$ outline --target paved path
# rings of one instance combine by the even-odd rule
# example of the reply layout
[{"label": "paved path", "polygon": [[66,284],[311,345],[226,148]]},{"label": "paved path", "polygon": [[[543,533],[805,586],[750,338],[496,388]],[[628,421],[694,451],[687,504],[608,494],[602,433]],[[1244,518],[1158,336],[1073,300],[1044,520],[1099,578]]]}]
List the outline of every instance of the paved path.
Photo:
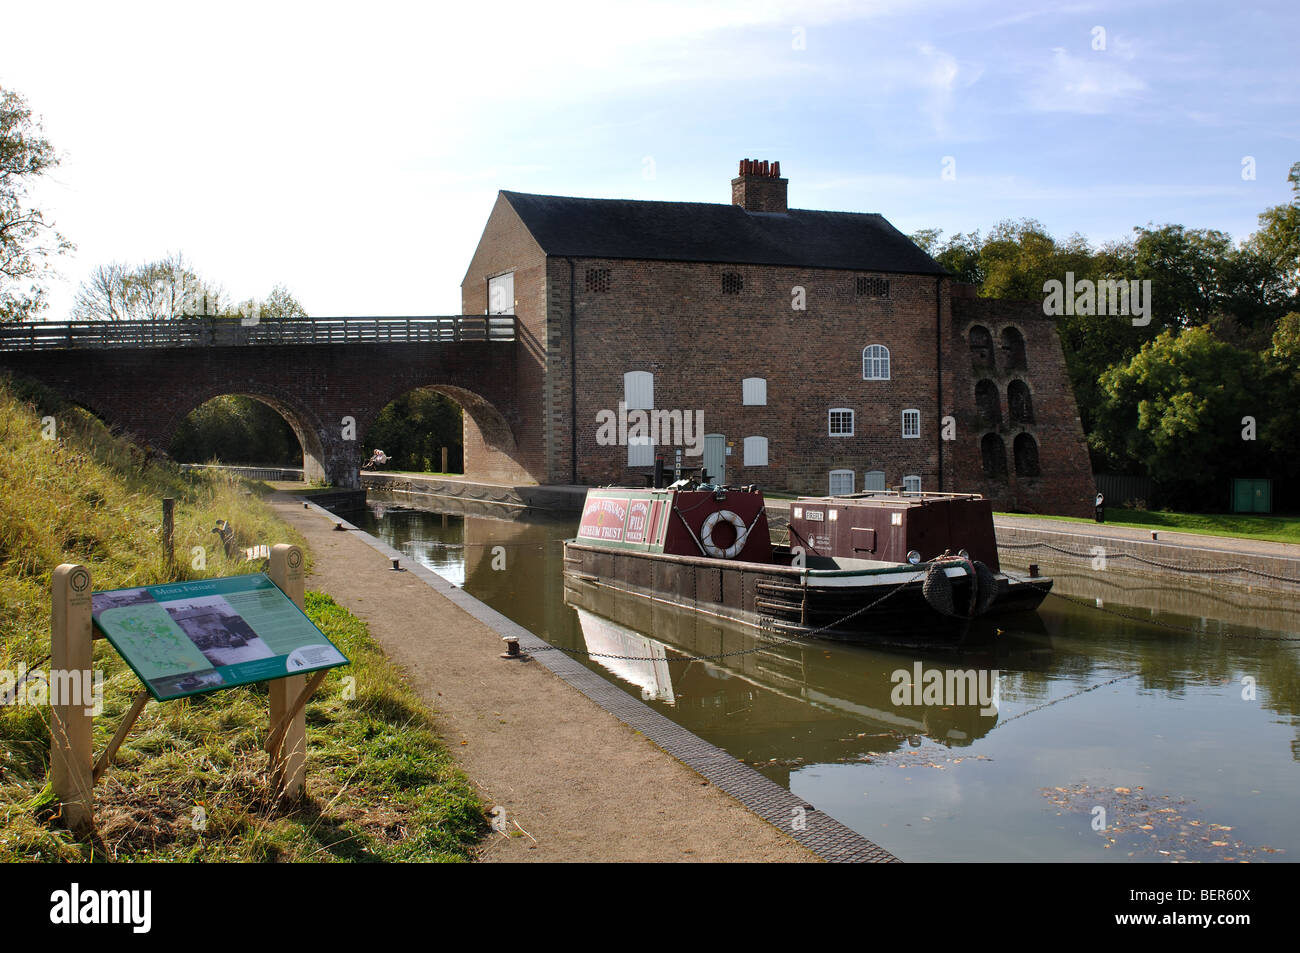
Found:
[{"label": "paved path", "polygon": [[[1240,537],[1225,537],[1154,528],[1159,542],[1181,547],[1226,552],[1300,559],[1300,545]],[[999,516],[994,517],[995,527],[1030,529],[1090,537],[1103,537],[1117,540],[1150,541],[1153,529],[1116,526],[1108,524],[1045,519],[1022,516]]]},{"label": "paved path", "polygon": [[434,712],[440,732],[489,807],[502,806],[514,837],[494,833],[484,842],[483,861],[732,861],[763,862],[816,861],[813,854],[534,661],[520,663],[501,660],[501,637],[412,574],[391,572],[389,560],[352,533],[333,531],[333,521],[279,493],[273,503],[278,514],[305,535],[315,561],[308,587],[326,591],[364,621],[385,652],[407,672],[409,682]]}]

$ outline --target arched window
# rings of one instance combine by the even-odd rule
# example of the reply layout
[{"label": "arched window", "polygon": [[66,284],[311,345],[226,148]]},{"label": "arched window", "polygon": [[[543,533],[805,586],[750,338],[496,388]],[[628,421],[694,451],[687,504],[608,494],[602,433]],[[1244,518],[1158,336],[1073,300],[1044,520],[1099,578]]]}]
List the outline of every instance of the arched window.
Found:
[{"label": "arched window", "polygon": [[888,348],[883,345],[869,345],[863,349],[862,359],[863,363],[863,380],[890,380],[890,354]]},{"label": "arched window", "polygon": [[1013,424],[1032,424],[1034,420],[1031,395],[1028,386],[1024,381],[1017,379],[1010,382],[1007,392],[1009,417]]},{"label": "arched window", "polygon": [[627,410],[650,410],[654,408],[654,374],[644,371],[629,371],[624,374],[624,399]]},{"label": "arched window", "polygon": [[849,469],[830,470],[829,479],[829,495],[833,496],[853,494],[854,490],[854,471]]},{"label": "arched window", "polygon": [[760,377],[743,378],[742,385],[742,405],[763,406],[767,404],[767,380]]},{"label": "arched window", "polygon": [[993,365],[993,343],[991,335],[988,329],[977,324],[969,330],[969,344],[971,353],[972,365],[978,370],[991,369]]},{"label": "arched window", "polygon": [[1007,465],[1005,445],[1001,437],[995,434],[990,433],[984,435],[981,441],[981,452],[984,475],[998,479],[1004,479],[1007,474]]},{"label": "arched window", "polygon": [[1021,433],[1015,438],[1013,448],[1017,476],[1036,477],[1040,475],[1038,449],[1035,439],[1029,433]]},{"label": "arched window", "polygon": [[761,436],[750,436],[743,439],[744,466],[768,466],[768,438]]},{"label": "arched window", "polygon": [[1004,367],[1008,370],[1026,369],[1027,365],[1026,351],[1024,338],[1020,331],[1014,327],[1009,326],[1002,331],[1000,347],[1004,354]]},{"label": "arched window", "polygon": [[884,491],[886,488],[885,472],[876,470],[864,473],[862,490],[864,491]]},{"label": "arched window", "polygon": [[904,493],[921,493],[921,479],[919,475],[909,475],[904,477],[903,482]]},{"label": "arched window", "polygon": [[983,379],[976,384],[975,395],[977,411],[984,425],[993,428],[1000,426],[1002,421],[1000,396],[997,385],[991,380]]}]

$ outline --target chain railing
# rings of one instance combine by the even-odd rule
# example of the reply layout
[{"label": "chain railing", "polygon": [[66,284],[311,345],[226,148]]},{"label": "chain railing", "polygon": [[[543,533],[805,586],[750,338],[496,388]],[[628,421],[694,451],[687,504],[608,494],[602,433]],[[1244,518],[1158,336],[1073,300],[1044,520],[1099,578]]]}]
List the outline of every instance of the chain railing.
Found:
[{"label": "chain railing", "polygon": [[144,321],[28,322],[0,325],[0,351],[94,348],[152,348],[263,345],[451,343],[516,340],[515,318],[510,315],[456,315],[448,316],[382,317],[345,317],[268,319],[247,325],[237,318],[188,318]]}]

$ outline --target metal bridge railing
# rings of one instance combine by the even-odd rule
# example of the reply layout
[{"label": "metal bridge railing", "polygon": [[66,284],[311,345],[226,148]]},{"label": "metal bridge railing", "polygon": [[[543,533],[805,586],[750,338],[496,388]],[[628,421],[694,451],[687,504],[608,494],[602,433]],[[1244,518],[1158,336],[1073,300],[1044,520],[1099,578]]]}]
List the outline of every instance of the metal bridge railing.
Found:
[{"label": "metal bridge railing", "polygon": [[0,325],[0,351],[60,349],[65,348],[153,348],[176,347],[366,343],[370,344],[492,342],[516,340],[515,316],[508,315],[455,315],[449,316],[303,318],[262,320],[253,325],[245,325],[237,318],[188,318],[169,320],[110,322],[29,322]]}]

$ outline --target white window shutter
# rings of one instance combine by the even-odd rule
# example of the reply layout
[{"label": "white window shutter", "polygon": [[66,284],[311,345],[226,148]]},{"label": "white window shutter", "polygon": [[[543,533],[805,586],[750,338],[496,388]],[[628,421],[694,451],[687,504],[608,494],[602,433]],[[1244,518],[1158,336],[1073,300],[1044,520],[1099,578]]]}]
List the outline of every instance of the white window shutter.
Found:
[{"label": "white window shutter", "polygon": [[766,379],[758,377],[743,378],[742,385],[742,405],[763,406],[767,405],[767,396]]},{"label": "white window shutter", "polygon": [[744,466],[768,466],[768,438],[761,436],[752,436],[744,438]]},{"label": "white window shutter", "polygon": [[628,410],[650,410],[654,408],[654,374],[644,371],[629,371],[624,374],[624,401]]}]

